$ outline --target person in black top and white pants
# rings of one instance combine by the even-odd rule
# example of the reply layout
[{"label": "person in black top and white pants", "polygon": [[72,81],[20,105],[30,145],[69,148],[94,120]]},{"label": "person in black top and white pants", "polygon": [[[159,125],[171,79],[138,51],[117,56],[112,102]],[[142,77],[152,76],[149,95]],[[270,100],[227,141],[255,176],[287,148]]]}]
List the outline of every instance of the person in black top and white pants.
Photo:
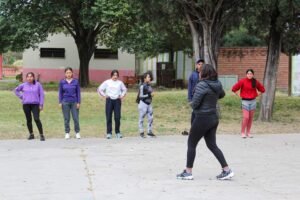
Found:
[{"label": "person in black top and white pants", "polygon": [[153,90],[151,86],[150,87],[150,83],[152,80],[152,73],[150,72],[146,72],[143,76],[144,81],[142,85],[140,86],[138,96],[138,100],[139,120],[139,128],[140,136],[143,138],[145,138],[144,131],[143,122],[146,115],[147,115],[148,121],[148,129],[147,136],[150,137],[157,137],[153,134],[152,130],[153,118],[153,111],[152,104]]}]

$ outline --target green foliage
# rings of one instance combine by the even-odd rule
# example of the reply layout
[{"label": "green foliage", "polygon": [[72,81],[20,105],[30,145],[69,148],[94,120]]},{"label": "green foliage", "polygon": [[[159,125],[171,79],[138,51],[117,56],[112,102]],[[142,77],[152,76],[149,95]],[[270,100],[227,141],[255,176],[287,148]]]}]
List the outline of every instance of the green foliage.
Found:
[{"label": "green foliage", "polygon": [[300,10],[300,0],[267,0],[269,1],[261,0],[248,0],[248,6],[245,10],[244,19],[245,17],[245,23],[250,33],[255,35],[263,40],[269,40],[269,36],[270,26],[273,21],[275,22],[275,27],[277,31],[281,32],[282,36],[282,51],[289,54],[299,53],[300,45],[300,39],[299,35],[300,25],[300,16],[299,18]]},{"label": "green foliage", "polygon": [[146,56],[154,56],[162,52],[170,52],[178,50],[191,49],[191,37],[188,30],[188,26],[177,7],[169,4],[165,1],[159,0],[139,0],[141,1],[133,0],[129,0],[130,6],[132,9],[130,17],[130,24],[126,27],[115,32],[114,39],[110,41],[110,45],[116,47],[122,47],[124,50]]},{"label": "green foliage", "polygon": [[222,46],[229,47],[239,46],[241,47],[246,46],[244,47],[251,46],[262,46],[266,43],[259,38],[253,35],[249,34],[248,30],[242,27],[241,28],[232,30],[229,32],[223,37]]},{"label": "green foliage", "polygon": [[23,74],[21,73],[17,75],[16,76],[16,80],[20,82],[24,81],[23,80]]},{"label": "green foliage", "polygon": [[22,53],[20,52],[15,52],[9,51],[5,53],[3,53],[3,64],[6,65],[13,65],[17,66],[17,65],[13,64],[17,61],[21,62],[19,61],[22,60]]}]

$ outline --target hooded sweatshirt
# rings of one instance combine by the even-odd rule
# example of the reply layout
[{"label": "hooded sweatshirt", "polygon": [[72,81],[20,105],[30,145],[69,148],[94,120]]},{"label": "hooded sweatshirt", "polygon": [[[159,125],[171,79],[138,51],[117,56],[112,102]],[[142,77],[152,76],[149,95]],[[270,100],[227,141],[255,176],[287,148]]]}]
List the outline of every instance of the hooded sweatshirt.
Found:
[{"label": "hooded sweatshirt", "polygon": [[225,95],[221,82],[218,80],[200,80],[198,84],[196,86],[191,105],[193,109],[195,114],[216,114],[217,112],[216,106],[217,104],[217,100],[223,98]]},{"label": "hooded sweatshirt", "polygon": [[43,107],[44,103],[44,93],[42,85],[38,82],[35,82],[35,84],[27,82],[21,84],[17,87],[16,87],[14,91],[17,97],[22,100],[22,104],[38,104],[38,105]]}]

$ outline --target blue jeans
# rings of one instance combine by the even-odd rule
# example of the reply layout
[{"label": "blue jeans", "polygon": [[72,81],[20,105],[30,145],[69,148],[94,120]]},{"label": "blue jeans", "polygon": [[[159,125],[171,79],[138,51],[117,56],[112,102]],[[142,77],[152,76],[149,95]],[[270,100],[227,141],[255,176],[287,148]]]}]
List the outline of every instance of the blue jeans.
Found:
[{"label": "blue jeans", "polygon": [[79,119],[79,109],[77,109],[77,103],[62,102],[62,110],[64,118],[65,133],[70,133],[70,114],[71,112],[74,123],[74,128],[76,133],[78,133],[80,132]]}]

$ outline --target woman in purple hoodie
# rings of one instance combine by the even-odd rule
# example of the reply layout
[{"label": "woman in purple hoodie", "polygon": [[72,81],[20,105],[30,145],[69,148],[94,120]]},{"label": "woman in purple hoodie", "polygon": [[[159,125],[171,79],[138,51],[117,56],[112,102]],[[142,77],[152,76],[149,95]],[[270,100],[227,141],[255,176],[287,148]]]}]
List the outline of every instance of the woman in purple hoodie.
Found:
[{"label": "woman in purple hoodie", "polygon": [[73,78],[73,69],[69,67],[68,66],[65,70],[65,79],[61,80],[59,84],[59,104],[62,109],[63,114],[64,118],[65,134],[65,139],[69,139],[70,137],[70,114],[71,112],[74,123],[75,136],[78,140],[79,139],[81,138],[80,134],[79,117],[79,111],[81,100],[81,95],[79,82],[78,80]]},{"label": "woman in purple hoodie", "polygon": [[41,84],[35,80],[35,76],[33,72],[30,72],[26,74],[26,82],[23,83],[16,87],[14,91],[17,97],[18,97],[22,100],[23,108],[26,117],[28,132],[29,130],[29,135],[28,140],[30,140],[34,139],[33,129],[32,124],[32,115],[33,113],[34,120],[37,126],[40,136],[40,140],[45,142],[45,138],[43,132],[42,124],[40,120],[40,113],[43,109],[44,101],[44,93],[43,88]]}]

